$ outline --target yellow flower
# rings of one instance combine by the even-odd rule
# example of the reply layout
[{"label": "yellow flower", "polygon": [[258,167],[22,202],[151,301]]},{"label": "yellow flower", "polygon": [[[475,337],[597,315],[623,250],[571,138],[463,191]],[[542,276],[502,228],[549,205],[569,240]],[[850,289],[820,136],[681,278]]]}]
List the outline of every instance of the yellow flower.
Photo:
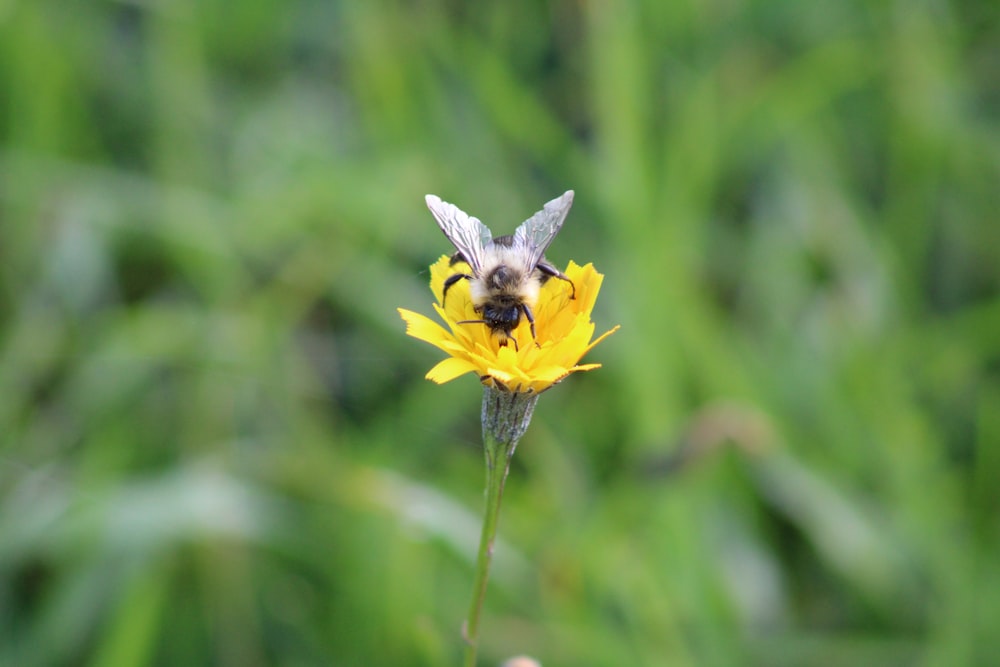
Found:
[{"label": "yellow flower", "polygon": [[592,341],[595,326],[590,318],[603,278],[590,263],[582,267],[571,261],[565,273],[575,286],[576,298],[571,298],[572,288],[564,280],[550,279],[541,287],[537,303],[532,307],[537,335],[533,342],[529,323],[524,316],[510,335],[519,343],[503,345],[502,337],[494,335],[486,324],[478,323],[458,323],[463,320],[478,320],[483,317],[473,309],[468,280],[460,280],[449,288],[447,298],[442,306],[444,280],[456,272],[468,272],[467,265],[449,266],[449,258],[443,255],[430,269],[432,290],[437,300],[435,310],[448,326],[447,330],[429,318],[411,311],[398,309],[407,324],[407,334],[436,346],[450,355],[431,369],[425,377],[441,384],[468,372],[476,373],[484,385],[507,391],[538,394],[572,373],[599,368],[600,364],[579,364],[580,359],[594,346],[616,330],[617,326]]}]

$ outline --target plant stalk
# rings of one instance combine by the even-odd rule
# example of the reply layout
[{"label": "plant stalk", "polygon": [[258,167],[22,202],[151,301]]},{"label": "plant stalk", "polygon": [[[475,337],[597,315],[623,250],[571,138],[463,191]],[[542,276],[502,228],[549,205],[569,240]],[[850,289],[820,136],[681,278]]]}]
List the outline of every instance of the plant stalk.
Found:
[{"label": "plant stalk", "polygon": [[488,387],[484,390],[483,409],[483,431],[486,472],[486,503],[478,553],[472,598],[463,633],[466,643],[464,667],[475,667],[478,647],[480,621],[494,549],[503,492],[510,465],[517,443],[527,428],[537,399],[537,395],[521,394]]},{"label": "plant stalk", "polygon": [[504,486],[509,469],[510,456],[513,452],[513,447],[507,452],[503,443],[496,442],[486,435],[486,505],[479,546],[472,598],[464,630],[466,645],[464,667],[475,667],[478,644],[479,624],[492,560]]}]

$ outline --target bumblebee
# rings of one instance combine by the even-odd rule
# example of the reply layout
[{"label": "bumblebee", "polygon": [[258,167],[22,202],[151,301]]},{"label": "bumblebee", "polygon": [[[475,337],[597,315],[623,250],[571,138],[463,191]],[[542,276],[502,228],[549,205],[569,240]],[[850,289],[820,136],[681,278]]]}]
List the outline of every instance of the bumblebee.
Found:
[{"label": "bumblebee", "polygon": [[435,195],[426,195],[427,205],[444,234],[457,250],[451,260],[452,266],[465,261],[472,273],[454,273],[444,282],[444,295],[457,282],[464,279],[470,281],[470,294],[475,311],[481,318],[459,322],[484,324],[506,345],[511,339],[517,349],[518,344],[511,332],[519,325],[523,315],[530,324],[532,339],[536,338],[533,309],[537,303],[540,287],[548,279],[555,278],[568,282],[575,299],[575,286],[569,278],[544,258],[544,253],[562,226],[572,204],[574,194],[571,190],[545,204],[543,208],[521,224],[512,235],[493,237],[489,228],[478,219],[470,216],[454,205],[443,201]]}]

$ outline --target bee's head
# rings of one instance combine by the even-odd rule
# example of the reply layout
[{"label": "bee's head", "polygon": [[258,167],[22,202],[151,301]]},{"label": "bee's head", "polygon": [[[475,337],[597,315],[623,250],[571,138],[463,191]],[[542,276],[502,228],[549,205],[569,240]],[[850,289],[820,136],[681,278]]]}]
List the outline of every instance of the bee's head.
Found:
[{"label": "bee's head", "polygon": [[483,317],[492,328],[497,328],[508,330],[516,327],[520,320],[520,307],[515,304],[487,304],[483,310]]}]

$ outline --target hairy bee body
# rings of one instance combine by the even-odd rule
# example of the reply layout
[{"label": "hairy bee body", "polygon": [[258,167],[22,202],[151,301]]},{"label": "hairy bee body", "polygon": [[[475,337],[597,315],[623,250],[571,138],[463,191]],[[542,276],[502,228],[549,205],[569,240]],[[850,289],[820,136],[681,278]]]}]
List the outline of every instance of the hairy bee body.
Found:
[{"label": "hairy bee body", "polygon": [[517,343],[511,332],[520,324],[522,314],[529,322],[533,339],[536,335],[533,310],[537,303],[541,285],[552,276],[570,282],[575,298],[575,286],[566,276],[544,258],[543,253],[560,228],[572,202],[573,192],[569,191],[561,197],[548,203],[544,208],[522,224],[513,235],[492,238],[491,232],[477,218],[471,218],[455,206],[444,202],[432,195],[427,196],[428,205],[445,234],[457,249],[451,260],[452,266],[464,261],[471,269],[471,273],[458,272],[446,279],[444,286],[445,299],[449,288],[463,278],[470,281],[470,295],[475,311],[481,319],[462,322],[485,324],[505,344],[510,339]]},{"label": "hairy bee body", "polygon": [[[533,310],[537,304],[540,288],[552,276],[560,273],[543,258],[532,272],[525,272],[502,251],[498,251],[486,264],[482,276],[470,278],[470,294],[474,307],[493,331],[506,337],[519,325],[523,305]],[[494,239],[494,244],[508,247],[514,237],[505,236]],[[469,263],[458,251],[452,258],[451,264]],[[467,274],[456,274],[460,280]]]}]

